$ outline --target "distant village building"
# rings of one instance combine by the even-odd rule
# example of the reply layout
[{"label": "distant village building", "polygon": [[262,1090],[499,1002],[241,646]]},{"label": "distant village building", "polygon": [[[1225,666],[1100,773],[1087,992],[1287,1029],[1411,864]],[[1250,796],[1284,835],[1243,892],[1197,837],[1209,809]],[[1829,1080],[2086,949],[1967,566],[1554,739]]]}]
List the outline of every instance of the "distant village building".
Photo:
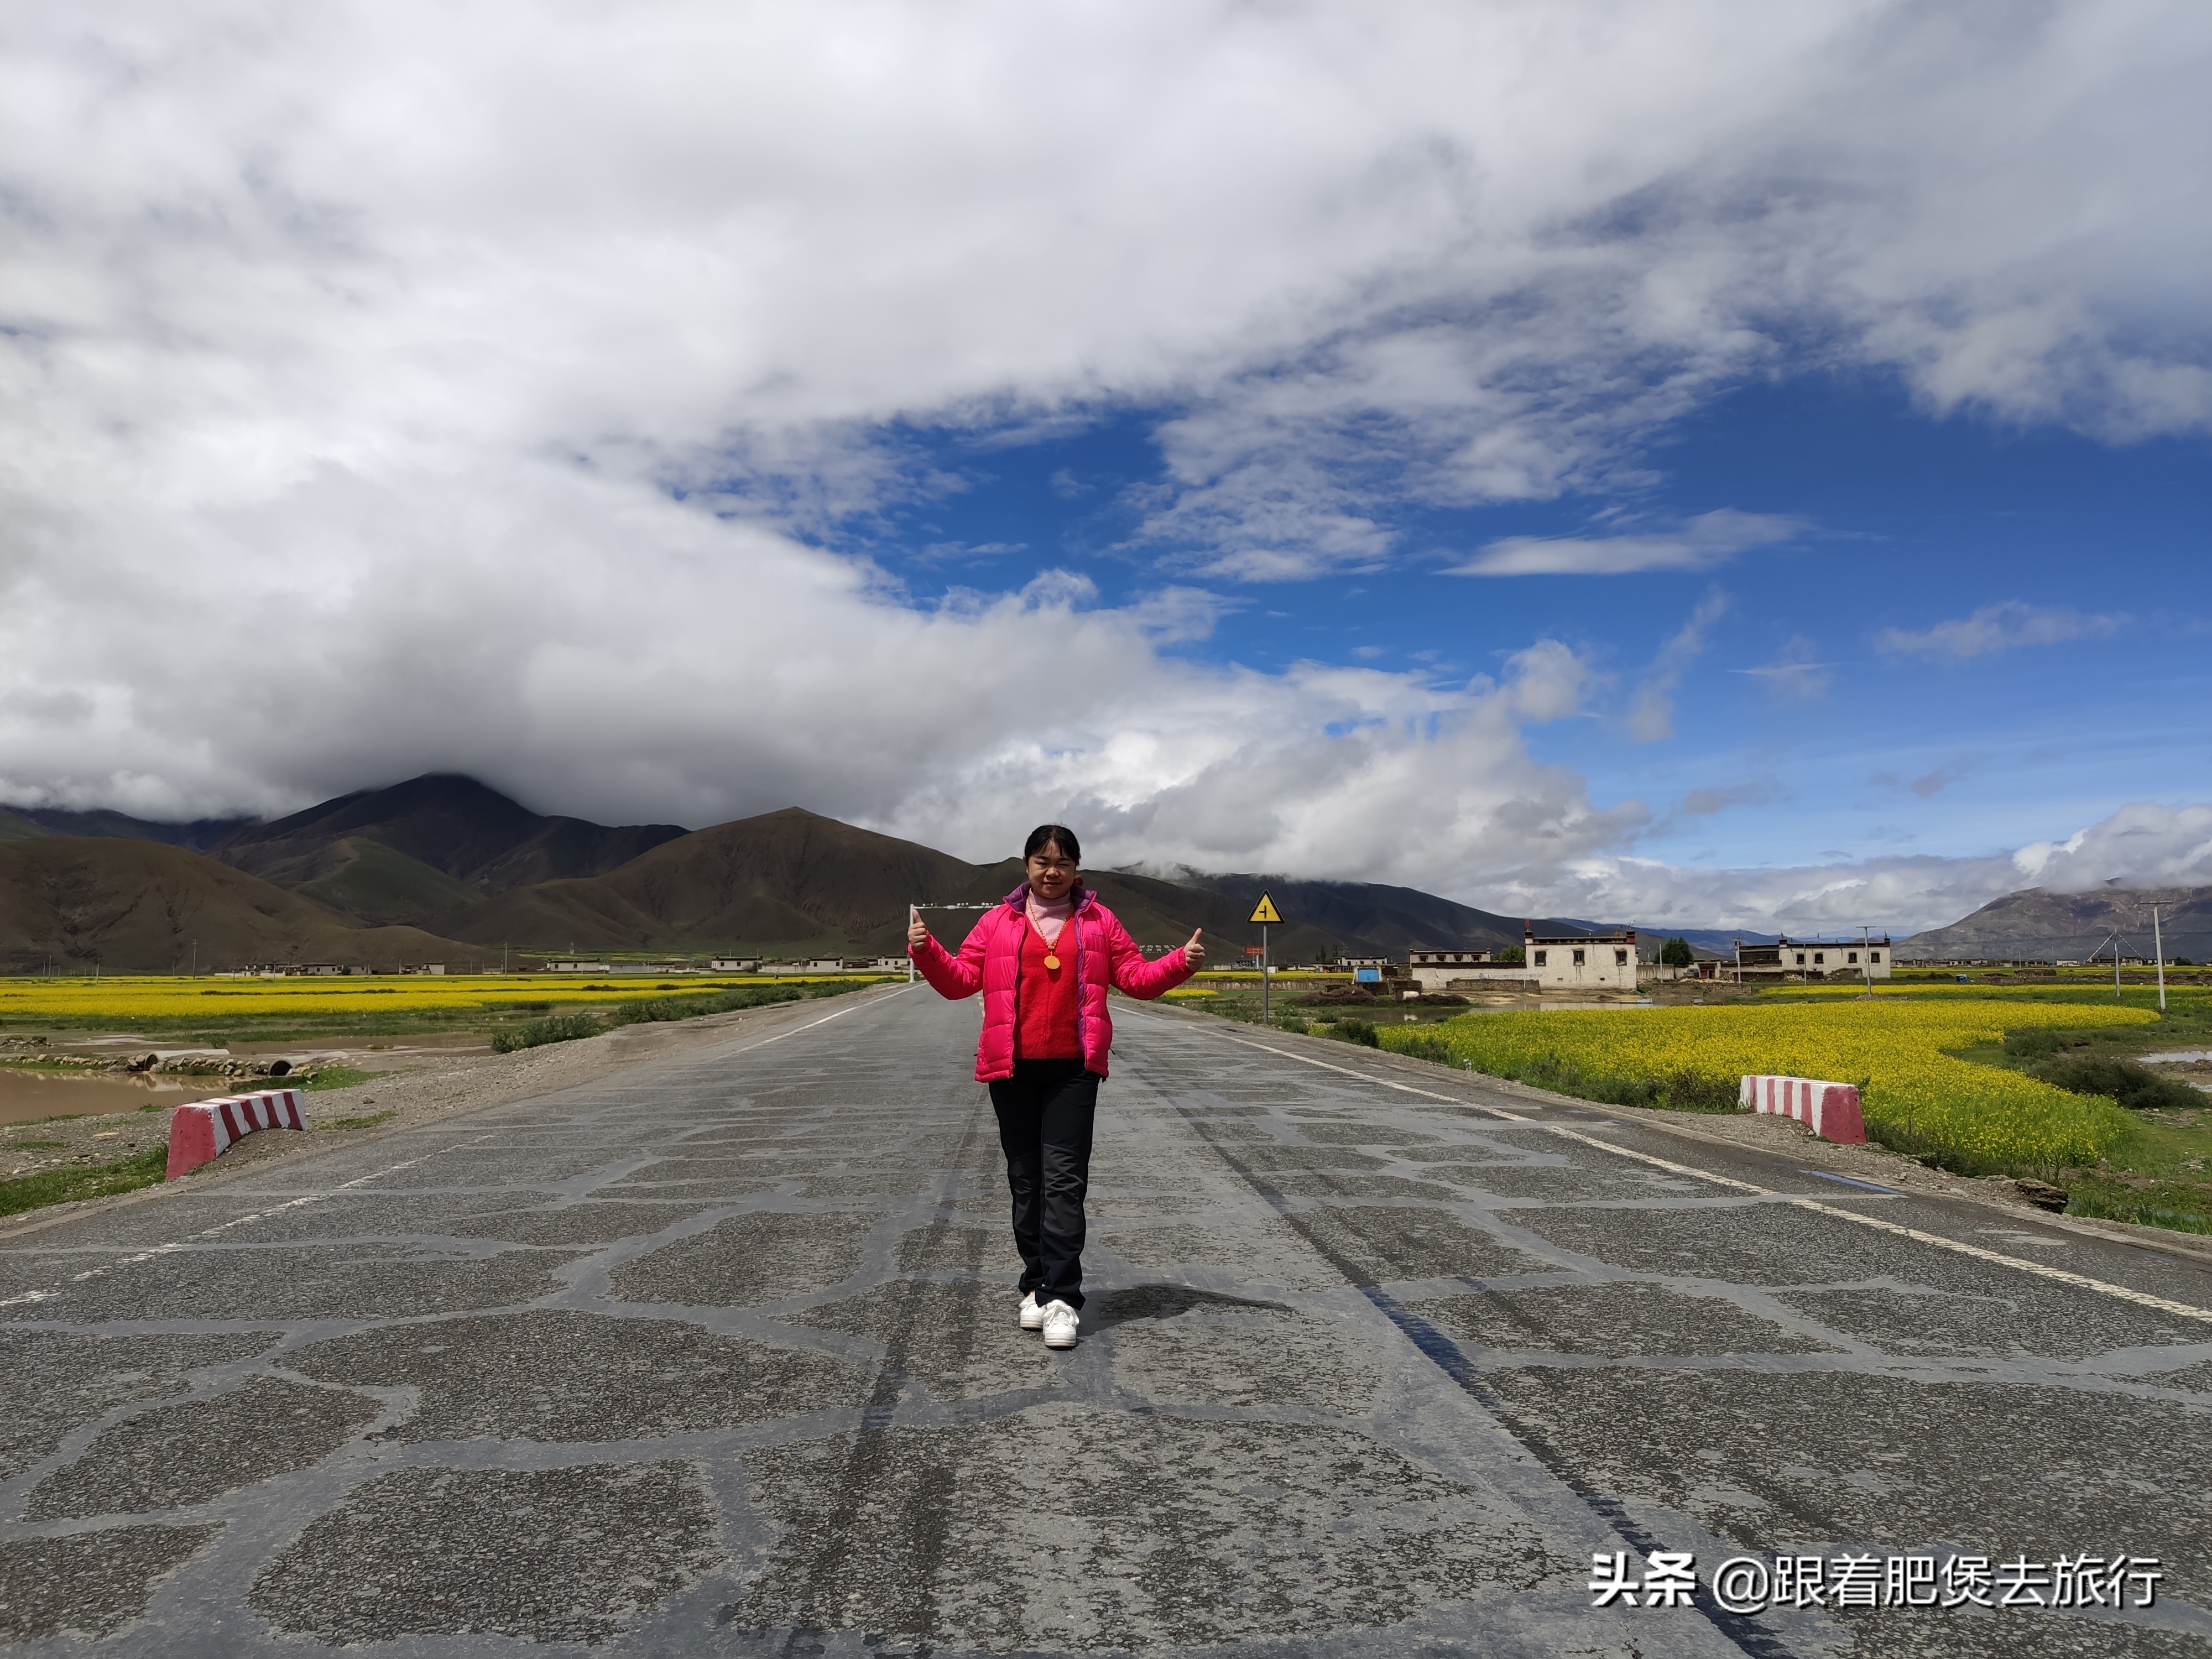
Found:
[{"label": "distant village building", "polygon": [[1423,992],[1446,992],[1521,988],[1540,991],[1612,990],[1634,992],[1639,981],[1637,937],[1633,929],[1578,936],[1537,936],[1531,927],[1525,928],[1522,963],[1499,963],[1492,951],[1432,949],[1411,951],[1407,966],[1395,971],[1409,977]]},{"label": "distant village building", "polygon": [[347,970],[342,963],[303,963],[292,965],[288,971],[292,975],[313,976],[331,975],[343,975]]},{"label": "distant village building", "polygon": [[445,963],[424,963],[410,969],[404,969],[403,972],[413,974],[442,975],[447,971]]},{"label": "distant village building", "polygon": [[1636,933],[1632,928],[1586,936],[1536,936],[1531,926],[1524,926],[1523,948],[1528,978],[1543,990],[1620,990],[1632,992],[1637,988],[1638,964]]},{"label": "distant village building", "polygon": [[544,964],[545,971],[555,973],[576,973],[605,974],[611,971],[611,965],[605,962],[562,959],[547,961]]},{"label": "distant village building", "polygon": [[1735,948],[1740,978],[1869,978],[1885,981],[1891,976],[1893,951],[1888,935],[1856,940],[1791,939],[1785,936],[1772,945],[1740,945]]},{"label": "distant village building", "polygon": [[1486,951],[1430,950],[1412,951],[1408,964],[1417,970],[1425,967],[1444,967],[1456,965],[1487,964],[1492,961],[1492,952]]},{"label": "distant village building", "polygon": [[713,957],[708,964],[711,970],[720,972],[750,973],[758,970],[760,960],[757,957]]},{"label": "distant village building", "polygon": [[1497,963],[1492,951],[1432,949],[1411,951],[1405,974],[1424,992],[1448,992],[1454,989],[1471,989],[1500,982],[1518,987],[1529,978],[1522,967]]}]

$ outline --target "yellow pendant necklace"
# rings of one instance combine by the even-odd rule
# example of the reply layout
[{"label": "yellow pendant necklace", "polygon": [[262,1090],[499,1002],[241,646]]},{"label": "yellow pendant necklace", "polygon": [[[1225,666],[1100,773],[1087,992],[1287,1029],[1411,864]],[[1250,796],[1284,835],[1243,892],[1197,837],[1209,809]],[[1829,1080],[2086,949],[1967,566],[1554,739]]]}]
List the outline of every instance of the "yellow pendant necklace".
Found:
[{"label": "yellow pendant necklace", "polygon": [[[1044,964],[1048,971],[1057,971],[1062,965],[1053,942],[1048,941]],[[1073,922],[1073,908],[1070,914],[1062,925],[1063,930]],[[1041,935],[1042,931],[1040,926],[1038,930]]]}]

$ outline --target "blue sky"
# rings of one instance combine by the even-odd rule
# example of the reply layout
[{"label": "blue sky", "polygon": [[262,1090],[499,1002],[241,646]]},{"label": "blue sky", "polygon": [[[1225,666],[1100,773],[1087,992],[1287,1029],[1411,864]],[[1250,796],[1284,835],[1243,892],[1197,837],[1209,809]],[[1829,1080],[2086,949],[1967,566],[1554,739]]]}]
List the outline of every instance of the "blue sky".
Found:
[{"label": "blue sky", "polygon": [[[1918,408],[1894,376],[1814,372],[1729,388],[1639,444],[1628,486],[1538,502],[1457,507],[1380,504],[1393,544],[1370,568],[1303,580],[1205,583],[1223,607],[1208,636],[1171,647],[1187,659],[1280,672],[1302,659],[1403,670],[1447,685],[1491,674],[1533,638],[1567,641],[1601,677],[1585,714],[1536,728],[1532,751],[1582,773],[1600,800],[1642,799],[1655,818],[1638,850],[1674,862],[1720,867],[1808,864],[1905,854],[1972,857],[2070,833],[2127,799],[2181,805],[2212,796],[2212,749],[2203,735],[2212,607],[2206,561],[2212,459],[2199,435],[2108,441],[2067,429]],[[1054,568],[1082,572],[1106,605],[1134,603],[1206,549],[1150,542],[1139,532],[1165,469],[1153,432],[1173,411],[1121,409],[1039,437],[1017,426],[955,434],[901,431],[933,493],[838,524],[824,539],[878,560],[925,601],[959,588],[1001,591]],[[1719,509],[1795,520],[1798,529],[1700,569],[1480,577],[1451,574],[1474,550],[1506,537],[1571,538],[1672,526]],[[1642,740],[1625,718],[1642,683],[1701,606],[1717,613],[1680,670],[1669,739]],[[1910,644],[1895,640],[2005,607],[1974,634]]]},{"label": "blue sky", "polygon": [[518,0],[241,10],[222,0],[12,9],[0,22],[0,799],[179,816],[281,811],[433,769],[471,772],[544,811],[701,825],[798,804],[982,860],[1048,818],[1079,823],[1099,862],[1404,882],[1505,912],[1760,929],[1940,924],[2021,885],[2212,884],[2212,794],[2201,726],[2206,450],[2212,430],[2212,212],[2205,201],[2212,10],[2184,0],[2059,0],[1934,11],[1908,0],[1315,5],[1133,0],[1109,8],[981,0],[760,12],[673,1],[556,13]]}]

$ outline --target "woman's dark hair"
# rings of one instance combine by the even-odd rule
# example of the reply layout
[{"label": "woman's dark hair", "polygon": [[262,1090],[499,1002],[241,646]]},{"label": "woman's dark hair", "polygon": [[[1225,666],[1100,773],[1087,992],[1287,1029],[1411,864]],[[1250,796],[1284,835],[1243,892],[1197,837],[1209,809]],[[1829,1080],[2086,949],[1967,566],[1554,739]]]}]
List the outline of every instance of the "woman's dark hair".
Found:
[{"label": "woman's dark hair", "polygon": [[1048,845],[1056,844],[1066,857],[1076,864],[1080,865],[1079,842],[1073,831],[1061,825],[1047,823],[1037,827],[1027,836],[1023,856],[1024,862]]}]

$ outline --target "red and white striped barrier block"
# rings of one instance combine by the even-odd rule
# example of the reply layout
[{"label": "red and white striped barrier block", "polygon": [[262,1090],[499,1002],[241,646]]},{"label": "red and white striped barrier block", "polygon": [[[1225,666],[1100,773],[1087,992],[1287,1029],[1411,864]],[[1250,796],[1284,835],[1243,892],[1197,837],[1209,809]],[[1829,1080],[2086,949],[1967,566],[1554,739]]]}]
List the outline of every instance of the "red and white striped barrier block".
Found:
[{"label": "red and white striped barrier block", "polygon": [[1744,1106],[1757,1112],[1785,1115],[1806,1123],[1816,1136],[1838,1143],[1863,1144],[1866,1141],[1859,1092],[1856,1085],[1777,1075],[1745,1075],[1741,1080],[1740,1100]]},{"label": "red and white striped barrier block", "polygon": [[265,1128],[306,1129],[301,1090],[288,1089],[212,1099],[176,1108],[171,1115],[166,1179],[173,1179],[215,1158],[245,1135]]}]

